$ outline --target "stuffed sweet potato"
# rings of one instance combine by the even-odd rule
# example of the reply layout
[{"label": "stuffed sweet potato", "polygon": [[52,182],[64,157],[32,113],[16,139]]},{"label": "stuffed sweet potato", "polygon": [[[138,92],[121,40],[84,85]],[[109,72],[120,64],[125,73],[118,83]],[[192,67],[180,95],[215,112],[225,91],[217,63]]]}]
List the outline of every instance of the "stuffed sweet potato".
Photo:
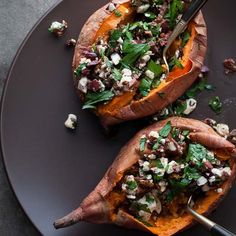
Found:
[{"label": "stuffed sweet potato", "polygon": [[57,228],[65,227],[76,223],[80,221],[86,221],[94,223],[110,223],[125,227],[144,230],[160,236],[169,236],[181,231],[192,225],[194,221],[191,215],[186,212],[186,206],[189,196],[193,195],[195,202],[194,209],[201,214],[206,215],[216,208],[219,203],[228,192],[234,181],[236,173],[236,167],[233,156],[236,150],[234,145],[218,134],[209,126],[202,122],[191,119],[173,117],[164,121],[156,123],[141,131],[122,149],[116,159],[94,191],[83,201],[79,208],[63,218],[56,221],[53,225]]},{"label": "stuffed sweet potato", "polygon": [[142,1],[138,0],[114,0],[101,8],[90,17],[83,28],[79,37],[75,51],[73,63],[74,79],[74,83],[79,94],[84,104],[84,109],[94,109],[95,113],[99,116],[103,125],[107,126],[116,124],[127,120],[131,120],[151,115],[161,110],[174,101],[184,93],[196,79],[203,64],[207,44],[206,25],[201,11],[189,25],[184,33],[179,36],[173,44],[168,56],[168,62],[172,72],[168,76],[162,58],[162,53],[167,41],[175,26],[177,21],[188,6],[187,1],[173,0],[146,0]]}]

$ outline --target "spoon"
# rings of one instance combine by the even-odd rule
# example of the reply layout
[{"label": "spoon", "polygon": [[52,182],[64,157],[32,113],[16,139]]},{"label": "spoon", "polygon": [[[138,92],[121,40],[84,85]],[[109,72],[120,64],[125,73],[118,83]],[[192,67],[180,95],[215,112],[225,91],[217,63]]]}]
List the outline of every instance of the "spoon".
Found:
[{"label": "spoon", "polygon": [[174,41],[184,30],[187,26],[188,24],[194,17],[205,4],[208,1],[206,0],[192,0],[192,1],[188,9],[183,15],[181,19],[176,26],[169,38],[165,47],[163,51],[163,59],[166,66],[167,74],[168,76],[169,72],[169,66],[167,61],[167,57],[166,55],[168,50]]}]

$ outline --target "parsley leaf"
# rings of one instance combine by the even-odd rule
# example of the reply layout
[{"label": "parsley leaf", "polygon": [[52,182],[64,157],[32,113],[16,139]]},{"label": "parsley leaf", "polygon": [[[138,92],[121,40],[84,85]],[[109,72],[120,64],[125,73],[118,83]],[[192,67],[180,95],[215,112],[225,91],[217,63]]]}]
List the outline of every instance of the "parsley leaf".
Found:
[{"label": "parsley leaf", "polygon": [[160,130],[159,134],[160,136],[165,138],[166,137],[168,136],[171,131],[171,123],[169,120],[166,125]]},{"label": "parsley leaf", "polygon": [[87,63],[82,63],[75,69],[74,74],[77,78],[78,77],[82,75],[81,74],[84,68],[85,69],[87,65]]},{"label": "parsley leaf", "polygon": [[163,72],[163,70],[160,64],[155,63],[152,59],[148,64],[148,70],[152,71],[155,75],[155,77],[159,77]]},{"label": "parsley leaf", "polygon": [[108,101],[113,98],[114,95],[112,91],[106,91],[105,89],[105,91],[97,93],[90,92],[86,94],[85,101],[83,108],[84,109],[88,109],[95,108],[95,105],[98,103]]},{"label": "parsley leaf", "polygon": [[114,10],[115,16],[120,17],[122,16],[121,12],[118,10],[116,9]]},{"label": "parsley leaf", "polygon": [[177,59],[176,56],[173,56],[170,61],[169,63],[170,71],[174,69],[176,67],[181,68],[179,69],[183,69],[184,68],[180,61],[180,60]]},{"label": "parsley leaf", "polygon": [[147,44],[133,44],[127,41],[125,41],[123,45],[123,53],[126,54],[122,60],[122,64],[123,63],[126,65],[130,66],[134,64],[140,56],[144,55],[150,48],[151,47]]},{"label": "parsley leaf", "polygon": [[217,114],[221,113],[222,109],[222,102],[221,102],[219,97],[217,96],[215,97],[214,97],[210,100],[209,105],[214,112],[216,112],[216,114]]},{"label": "parsley leaf", "polygon": [[175,25],[175,22],[178,15],[180,13],[183,11],[183,6],[184,6],[181,0],[172,0],[170,7],[169,14],[169,25],[172,29]]},{"label": "parsley leaf", "polygon": [[120,71],[118,69],[114,68],[112,74],[114,78],[116,81],[120,81],[122,77],[122,75]]},{"label": "parsley leaf", "polygon": [[187,31],[186,31],[181,35],[182,41],[181,46],[184,47],[187,43],[189,40],[191,36],[189,32]]},{"label": "parsley leaf", "polygon": [[116,47],[117,43],[117,40],[122,36],[122,32],[120,30],[114,29],[116,30],[112,30],[110,35],[109,42],[109,43],[112,48]]},{"label": "parsley leaf", "polygon": [[144,78],[140,81],[139,90],[141,94],[143,97],[147,96],[150,91],[151,86],[152,82],[149,78],[146,77]]},{"label": "parsley leaf", "polygon": [[140,148],[139,148],[142,153],[145,149],[145,147],[147,139],[148,138],[144,137],[140,139]]}]

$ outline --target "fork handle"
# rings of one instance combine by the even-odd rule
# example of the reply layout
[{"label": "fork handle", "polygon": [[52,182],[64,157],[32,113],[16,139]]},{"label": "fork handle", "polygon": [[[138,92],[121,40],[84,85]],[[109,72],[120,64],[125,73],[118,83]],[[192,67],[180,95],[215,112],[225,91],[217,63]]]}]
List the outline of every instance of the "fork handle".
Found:
[{"label": "fork handle", "polygon": [[208,1],[206,0],[192,0],[192,1],[188,9],[184,14],[182,17],[182,21],[183,20],[187,23],[192,20],[192,19],[205,4]]},{"label": "fork handle", "polygon": [[216,224],[210,229],[211,235],[216,236],[234,236],[236,235],[232,233],[228,231],[228,230],[221,226],[217,224]]}]

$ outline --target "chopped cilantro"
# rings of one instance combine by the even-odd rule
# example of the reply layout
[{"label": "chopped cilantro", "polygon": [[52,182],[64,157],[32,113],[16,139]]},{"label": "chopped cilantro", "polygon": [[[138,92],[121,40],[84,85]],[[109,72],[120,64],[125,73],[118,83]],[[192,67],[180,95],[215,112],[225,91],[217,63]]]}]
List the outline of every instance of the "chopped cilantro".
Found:
[{"label": "chopped cilantro", "polygon": [[219,97],[217,96],[213,97],[209,102],[209,105],[213,111],[217,114],[221,113],[222,109],[222,102],[221,102]]},{"label": "chopped cilantro", "polygon": [[169,13],[167,17],[168,19],[169,17],[169,25],[171,28],[175,28],[174,27],[176,23],[176,19],[179,13],[181,13],[183,10],[183,6],[184,6],[181,0],[172,0],[170,7]]},{"label": "chopped cilantro", "polygon": [[204,164],[202,162],[204,158],[206,158],[207,153],[207,149],[203,146],[199,144],[189,144],[188,152],[187,157],[187,161],[191,161],[195,163],[198,167],[200,167]]},{"label": "chopped cilantro", "polygon": [[187,106],[187,105],[186,101],[183,101],[180,100],[176,101],[175,105],[176,105],[174,109],[174,113],[179,116],[182,116],[184,111],[186,110]]},{"label": "chopped cilantro", "polygon": [[201,176],[201,175],[197,169],[195,168],[194,168],[187,166],[184,170],[184,178],[186,178],[190,180],[196,180],[200,178]]},{"label": "chopped cilantro", "polygon": [[155,200],[154,197],[149,194],[147,194],[146,197],[146,202],[150,203],[148,204],[154,203]]}]

